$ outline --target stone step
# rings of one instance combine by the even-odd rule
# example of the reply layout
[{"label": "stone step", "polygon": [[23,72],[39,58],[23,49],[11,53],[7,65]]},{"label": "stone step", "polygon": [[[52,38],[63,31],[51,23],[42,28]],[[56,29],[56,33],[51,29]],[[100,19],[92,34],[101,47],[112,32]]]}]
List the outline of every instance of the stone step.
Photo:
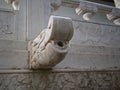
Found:
[{"label": "stone step", "polygon": [[27,42],[23,41],[19,41],[7,40],[0,40],[0,49],[7,50],[26,50],[27,48]]},{"label": "stone step", "polygon": [[24,69],[22,68],[28,68],[28,51],[24,50],[0,50],[0,69],[22,69],[20,68]]}]

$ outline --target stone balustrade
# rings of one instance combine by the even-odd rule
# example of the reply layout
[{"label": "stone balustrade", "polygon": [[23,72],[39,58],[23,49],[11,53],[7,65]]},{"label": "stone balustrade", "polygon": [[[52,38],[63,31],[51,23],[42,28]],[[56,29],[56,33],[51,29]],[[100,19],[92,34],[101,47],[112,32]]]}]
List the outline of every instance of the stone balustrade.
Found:
[{"label": "stone balustrade", "polygon": [[[95,14],[99,12],[105,13],[108,19],[112,21],[113,21],[114,24],[119,25],[120,25],[120,9],[118,9],[118,8],[106,5],[96,3],[85,1],[81,1],[80,0],[79,5],[76,9],[76,13],[79,15],[82,15],[84,20],[90,20],[94,15]],[[118,6],[117,4],[116,6]]]}]

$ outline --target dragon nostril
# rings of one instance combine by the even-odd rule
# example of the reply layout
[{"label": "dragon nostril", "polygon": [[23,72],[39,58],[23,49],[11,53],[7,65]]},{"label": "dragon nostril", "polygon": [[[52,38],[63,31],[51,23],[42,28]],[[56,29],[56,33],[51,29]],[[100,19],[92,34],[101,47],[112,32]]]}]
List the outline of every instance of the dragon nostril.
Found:
[{"label": "dragon nostril", "polygon": [[57,41],[57,45],[61,47],[65,46],[64,45],[63,42],[59,41],[58,43]]}]

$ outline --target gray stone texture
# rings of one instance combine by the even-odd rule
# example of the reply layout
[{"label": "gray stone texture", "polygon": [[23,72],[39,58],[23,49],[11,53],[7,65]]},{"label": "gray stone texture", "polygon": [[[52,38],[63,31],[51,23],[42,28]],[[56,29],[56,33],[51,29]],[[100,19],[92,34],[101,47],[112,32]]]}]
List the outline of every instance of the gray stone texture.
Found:
[{"label": "gray stone texture", "polygon": [[115,71],[115,72],[110,71],[108,72],[89,72],[58,72],[60,73],[56,72],[44,71],[38,71],[40,72],[26,73],[19,73],[9,74],[0,74],[0,90],[120,90],[120,72]]},{"label": "gray stone texture", "polygon": [[74,34],[72,39],[70,43],[71,43],[69,50],[69,53],[63,61],[54,68],[75,68],[85,70],[83,69],[94,70],[99,69],[103,70],[108,69],[120,69],[120,33],[119,26],[103,24],[95,23],[84,22],[78,21],[73,21],[74,29]]},{"label": "gray stone texture", "polygon": [[[50,9],[50,0],[35,0],[37,1],[29,0],[19,0],[21,6],[19,11],[14,12],[10,11],[0,10],[0,90],[120,90],[120,26],[113,25],[112,23],[105,18],[105,15],[99,13],[89,22],[83,21],[80,16],[77,16],[74,8],[66,7],[61,7],[55,12],[51,13]],[[33,40],[40,33],[42,29],[46,27],[48,19],[51,14],[70,17],[73,19],[74,30],[74,34],[73,38],[70,43],[70,49],[68,54],[64,60],[59,64],[53,68],[59,71],[49,71],[45,70],[41,71],[33,71],[27,72],[29,63],[29,52],[27,49],[27,40]],[[23,72],[24,68],[27,70]],[[16,69],[19,72],[15,72]]]},{"label": "gray stone texture", "polygon": [[[0,9],[0,39],[4,39],[7,40],[5,39],[10,40],[14,40],[16,38],[15,35],[16,34],[15,30],[14,26],[15,28],[14,17],[14,12]],[[12,23],[11,24],[11,22],[12,22]]]},{"label": "gray stone texture", "polygon": [[0,69],[18,69],[22,68],[23,69],[24,68],[28,68],[28,52],[23,50],[0,50]]},{"label": "gray stone texture", "polygon": [[74,26],[74,30],[75,30],[74,34],[73,39],[74,40],[70,41],[76,44],[87,45],[104,46],[119,47],[120,43],[120,26],[112,25],[102,24],[96,23],[92,23],[84,22],[77,21],[73,22]]}]

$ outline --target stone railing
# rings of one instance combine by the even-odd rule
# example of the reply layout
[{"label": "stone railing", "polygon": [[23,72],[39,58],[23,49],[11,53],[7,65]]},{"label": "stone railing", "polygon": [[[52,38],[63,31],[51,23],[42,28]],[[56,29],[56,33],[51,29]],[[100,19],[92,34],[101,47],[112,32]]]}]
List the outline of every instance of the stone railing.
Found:
[{"label": "stone railing", "polygon": [[114,24],[119,25],[120,25],[120,9],[110,6],[96,3],[85,1],[80,1],[80,3],[78,7],[77,9],[76,7],[76,13],[79,15],[83,15],[83,19],[86,20],[90,20],[94,15],[95,14],[99,12],[105,13],[108,19],[112,21],[113,21]]},{"label": "stone railing", "polygon": [[85,1],[80,1],[80,3],[78,7],[77,9],[76,7],[76,13],[79,15],[83,15],[83,19],[86,20],[90,20],[94,15],[95,14],[99,12],[105,13],[108,19],[112,21],[113,21],[114,24],[119,25],[120,25],[120,9],[110,6],[96,3]]},{"label": "stone railing", "polygon": [[108,18],[108,20],[112,21],[114,24],[119,25],[120,25],[120,13],[119,4],[120,6],[119,2],[120,4],[119,0],[114,0],[115,4],[116,7],[105,5],[97,3],[87,1],[79,0],[56,0],[54,3],[54,0],[51,0],[51,4],[52,8],[53,11],[58,9],[61,5],[66,6],[73,7],[77,9],[75,10],[78,15],[82,15],[84,20],[85,20],[89,21],[95,14],[99,12],[104,13],[105,13],[107,18]]},{"label": "stone railing", "polygon": [[51,16],[49,21],[48,28],[47,28],[42,31],[38,37],[33,40],[30,47],[31,47],[30,60],[30,67],[33,69],[46,68],[50,68],[54,66],[58,63],[63,60],[68,51],[69,43],[69,42],[71,39],[73,35],[73,29],[72,20],[70,18],[64,17],[55,16]]}]

